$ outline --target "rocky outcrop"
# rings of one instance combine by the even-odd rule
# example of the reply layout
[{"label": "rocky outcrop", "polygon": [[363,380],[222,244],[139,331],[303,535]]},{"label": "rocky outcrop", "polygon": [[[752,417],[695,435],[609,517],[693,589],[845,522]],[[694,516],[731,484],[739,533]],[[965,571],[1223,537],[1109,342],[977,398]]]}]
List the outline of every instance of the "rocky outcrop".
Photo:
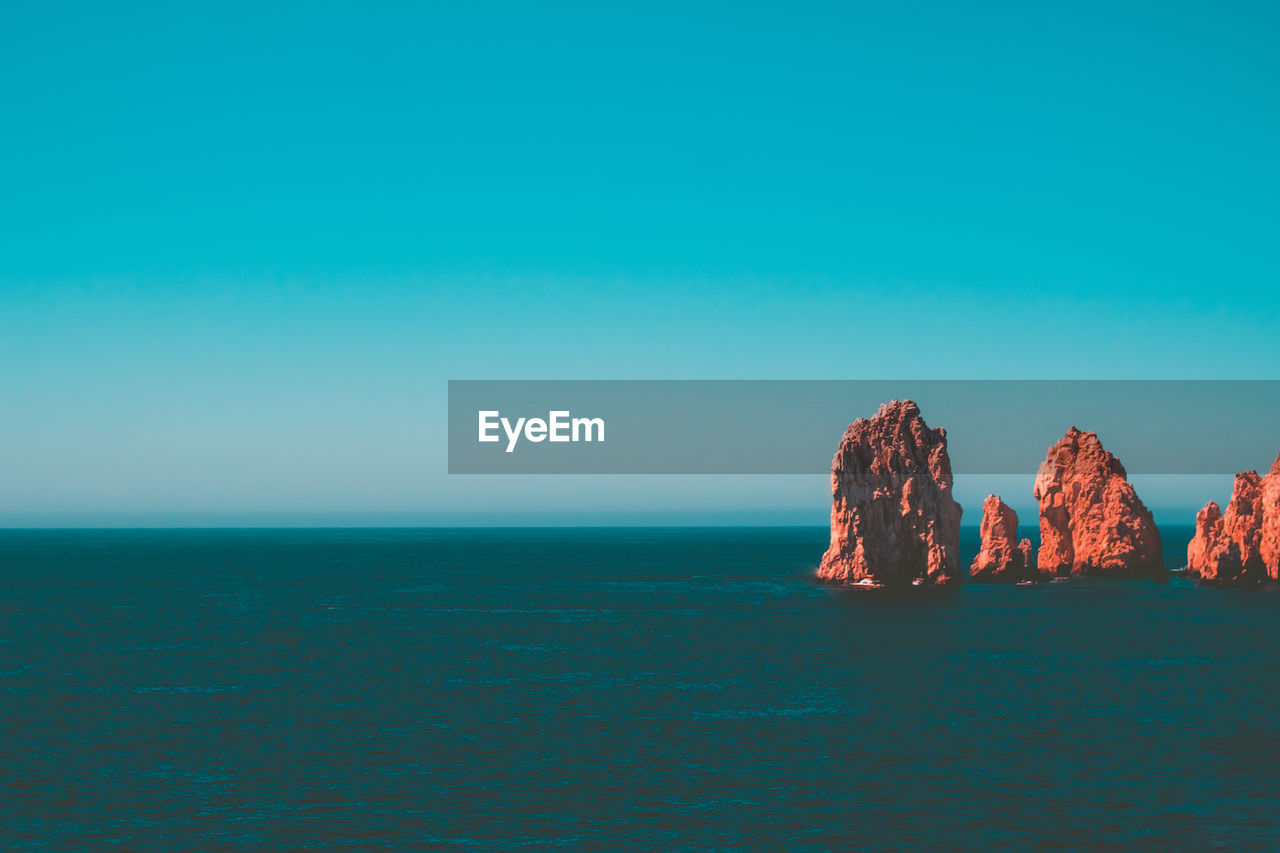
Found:
[{"label": "rocky outcrop", "polygon": [[1263,522],[1262,491],[1262,479],[1254,470],[1237,474],[1234,480],[1232,496],[1223,517],[1223,535],[1237,545],[1243,573],[1254,577],[1262,575],[1261,540]]},{"label": "rocky outcrop", "polygon": [[1216,502],[1211,501],[1196,516],[1196,534],[1188,546],[1188,569],[1205,583],[1240,583],[1243,579],[1243,566],[1238,545],[1225,532],[1225,527],[1220,507]]},{"label": "rocky outcrop", "polygon": [[1044,574],[1108,574],[1138,576],[1157,576],[1163,574],[1160,536],[1152,515],[1135,493],[1119,460],[1104,449],[1095,432],[1083,432],[1073,426],[1058,443],[1051,447],[1035,479],[1034,494],[1039,503],[1041,539],[1037,568]]},{"label": "rocky outcrop", "polygon": [[984,501],[980,531],[981,543],[979,552],[970,568],[970,577],[980,580],[1021,580],[1036,571],[1032,558],[1032,547],[1029,539],[1017,540],[1018,517],[1015,511],[996,495],[991,494]]},{"label": "rocky outcrop", "polygon": [[1280,580],[1280,454],[1278,454],[1266,477],[1262,479],[1261,500],[1263,510],[1262,529],[1260,537],[1259,552],[1266,573],[1271,580]]},{"label": "rocky outcrop", "polygon": [[916,581],[936,586],[958,579],[959,529],[962,509],[952,495],[952,476],[945,429],[928,427],[914,401],[895,401],[882,405],[874,418],[856,420],[843,435],[832,463],[831,482],[833,500],[830,545],[817,572],[820,581],[837,584],[860,583],[904,586]]},{"label": "rocky outcrop", "polygon": [[1254,470],[1236,474],[1231,499],[1224,514],[1216,502],[1209,502],[1197,515],[1195,536],[1188,546],[1187,567],[1203,583],[1225,585],[1245,585],[1280,579],[1280,456],[1267,475],[1261,478]]},{"label": "rocky outcrop", "polygon": [[1023,538],[1019,543],[1018,547],[1024,567],[1031,570],[1036,568],[1035,553],[1031,542],[1029,538]]}]

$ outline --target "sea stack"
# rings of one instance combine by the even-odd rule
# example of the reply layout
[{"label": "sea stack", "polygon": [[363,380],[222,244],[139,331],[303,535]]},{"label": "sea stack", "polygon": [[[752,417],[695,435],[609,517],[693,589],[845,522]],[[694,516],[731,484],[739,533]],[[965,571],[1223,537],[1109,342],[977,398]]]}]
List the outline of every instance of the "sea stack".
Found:
[{"label": "sea stack", "polygon": [[1196,534],[1188,546],[1188,571],[1199,578],[1202,583],[1233,585],[1246,582],[1238,545],[1225,534],[1223,517],[1218,503],[1211,501],[1196,515]]},{"label": "sea stack", "polygon": [[882,405],[874,418],[857,420],[846,429],[832,463],[831,482],[833,500],[830,544],[817,573],[824,583],[906,586],[916,582],[935,586],[957,580],[961,508],[951,493],[953,483],[945,429],[928,427],[914,401],[895,401]]},{"label": "sea stack", "polygon": [[1222,585],[1247,585],[1280,579],[1280,455],[1269,472],[1262,478],[1254,471],[1241,472],[1235,476],[1232,497],[1224,514],[1216,502],[1209,502],[1197,515],[1195,536],[1188,546],[1187,567],[1202,583]]},{"label": "sea stack", "polygon": [[1031,542],[1029,538],[1023,538],[1018,545],[1019,551],[1024,565],[1029,571],[1036,568],[1035,553]]},{"label": "sea stack", "polygon": [[1058,443],[1051,447],[1035,479],[1034,495],[1039,503],[1041,538],[1038,567],[1043,574],[1106,574],[1130,576],[1159,576],[1164,573],[1160,535],[1151,513],[1137,496],[1119,460],[1104,449],[1095,432],[1084,432],[1073,426]]},{"label": "sea stack", "polygon": [[980,531],[981,541],[980,550],[970,568],[970,576],[977,580],[1023,580],[1036,573],[1031,543],[1029,539],[1017,540],[1018,518],[1016,512],[997,495],[991,494],[984,501]]},{"label": "sea stack", "polygon": [[1267,476],[1263,478],[1261,494],[1263,509],[1262,530],[1260,540],[1260,555],[1269,579],[1280,580],[1280,454],[1278,454]]}]

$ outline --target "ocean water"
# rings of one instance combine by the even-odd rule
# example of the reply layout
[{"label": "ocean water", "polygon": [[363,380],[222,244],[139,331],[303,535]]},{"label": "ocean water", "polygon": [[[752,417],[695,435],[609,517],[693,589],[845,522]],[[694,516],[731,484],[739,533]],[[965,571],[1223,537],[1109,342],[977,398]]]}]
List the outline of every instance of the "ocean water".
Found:
[{"label": "ocean water", "polygon": [[[21,531],[0,532],[0,779],[0,850],[747,850],[1246,850],[1280,849],[1280,687],[1280,595],[1273,590],[1207,590],[1178,577],[1169,582],[1093,580],[1032,587],[968,584],[943,594],[902,598],[819,587],[811,579],[828,534],[821,528],[756,529]],[[1190,529],[1164,529],[1170,563],[1179,566]],[[966,560],[977,545],[973,528],[965,530]]]}]

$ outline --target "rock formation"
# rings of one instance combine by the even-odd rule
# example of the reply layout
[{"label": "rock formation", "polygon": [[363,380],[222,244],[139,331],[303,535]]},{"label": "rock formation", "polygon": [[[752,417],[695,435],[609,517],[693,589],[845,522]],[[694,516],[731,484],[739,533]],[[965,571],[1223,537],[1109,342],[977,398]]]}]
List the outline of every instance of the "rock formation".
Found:
[{"label": "rock formation", "polygon": [[1043,574],[1085,573],[1157,576],[1163,573],[1160,536],[1150,512],[1137,496],[1120,461],[1103,448],[1095,432],[1084,432],[1073,426],[1058,443],[1051,447],[1035,479],[1034,494],[1039,503],[1041,538],[1038,567]]},{"label": "rock formation", "polygon": [[907,585],[916,580],[929,584],[943,584],[958,578],[959,529],[962,509],[952,495],[952,476],[944,428],[928,428],[913,400],[895,401],[882,405],[874,418],[856,420],[843,435],[832,463],[831,483],[833,498],[830,544],[817,574],[822,582]]},{"label": "rock formation", "polygon": [[1223,517],[1223,534],[1238,546],[1242,570],[1245,574],[1255,576],[1262,574],[1261,541],[1263,522],[1263,508],[1261,504],[1262,479],[1254,470],[1237,474],[1234,480],[1232,496]]},{"label": "rock formation", "polygon": [[1029,538],[1023,538],[1020,542],[1018,546],[1023,565],[1026,569],[1031,570],[1036,568],[1035,553],[1031,542]]},{"label": "rock formation", "polygon": [[1018,518],[1016,512],[993,493],[984,500],[980,531],[981,539],[980,550],[970,568],[970,574],[974,579],[993,580],[1021,580],[1036,571],[1032,558],[1032,547],[1029,539],[1017,540]]},{"label": "rock formation", "polygon": [[1196,534],[1188,546],[1188,569],[1205,583],[1238,583],[1243,581],[1243,568],[1238,545],[1225,534],[1223,518],[1220,507],[1216,502],[1211,501],[1196,516]]},{"label": "rock formation", "polygon": [[1195,536],[1188,546],[1187,566],[1204,584],[1241,585],[1280,579],[1280,456],[1263,478],[1254,471],[1241,472],[1235,476],[1232,497],[1224,514],[1216,502],[1209,502],[1197,515]]},{"label": "rock formation", "polygon": [[1261,500],[1263,508],[1263,517],[1259,551],[1264,568],[1270,580],[1280,580],[1280,454],[1278,454],[1266,477],[1262,481]]}]

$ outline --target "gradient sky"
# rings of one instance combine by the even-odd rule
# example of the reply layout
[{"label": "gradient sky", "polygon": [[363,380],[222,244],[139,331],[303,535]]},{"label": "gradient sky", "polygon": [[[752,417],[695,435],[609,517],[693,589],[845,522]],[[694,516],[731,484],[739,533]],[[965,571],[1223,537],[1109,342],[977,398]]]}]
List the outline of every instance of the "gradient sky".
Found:
[{"label": "gradient sky", "polygon": [[[465,478],[445,474],[445,381],[450,378],[1276,378],[1280,349],[1280,52],[1280,8],[1261,3],[824,4],[273,4],[83,4],[7,3],[0,55],[0,523],[277,518],[437,522],[638,518],[824,520],[829,496],[824,478]],[[1227,496],[1229,481],[1152,486],[1145,498],[1170,512]],[[989,483],[958,483],[962,502],[975,509]]]}]

